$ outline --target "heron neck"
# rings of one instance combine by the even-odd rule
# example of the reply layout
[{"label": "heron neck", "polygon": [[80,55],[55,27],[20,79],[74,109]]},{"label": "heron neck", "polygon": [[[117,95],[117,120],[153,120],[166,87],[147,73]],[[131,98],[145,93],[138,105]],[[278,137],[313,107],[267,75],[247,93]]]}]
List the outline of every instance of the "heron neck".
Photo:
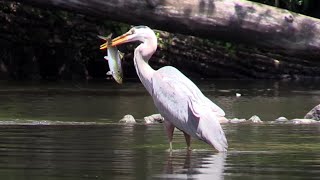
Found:
[{"label": "heron neck", "polygon": [[137,74],[140,80],[149,93],[151,96],[152,94],[152,76],[155,71],[148,63],[149,60],[156,49],[156,46],[155,48],[146,44],[146,42],[144,42],[138,46],[135,50],[134,57],[134,63]]}]

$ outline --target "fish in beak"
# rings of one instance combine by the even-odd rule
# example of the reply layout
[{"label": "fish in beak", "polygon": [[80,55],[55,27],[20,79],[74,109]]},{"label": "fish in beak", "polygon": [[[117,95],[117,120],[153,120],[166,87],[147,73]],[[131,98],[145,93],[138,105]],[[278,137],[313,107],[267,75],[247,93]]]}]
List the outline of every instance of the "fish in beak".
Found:
[{"label": "fish in beak", "polygon": [[107,72],[107,75],[112,75],[116,82],[117,82],[120,84],[122,84],[123,78],[123,73],[122,69],[121,60],[123,57],[123,53],[122,53],[118,50],[116,46],[112,46],[112,42],[111,37],[112,39],[112,34],[111,34],[108,36],[107,37],[98,35],[99,38],[107,42],[100,46],[104,48],[100,48],[100,49],[104,49],[108,48],[107,51],[107,56],[104,56],[104,59],[108,61],[108,63],[110,71]]}]

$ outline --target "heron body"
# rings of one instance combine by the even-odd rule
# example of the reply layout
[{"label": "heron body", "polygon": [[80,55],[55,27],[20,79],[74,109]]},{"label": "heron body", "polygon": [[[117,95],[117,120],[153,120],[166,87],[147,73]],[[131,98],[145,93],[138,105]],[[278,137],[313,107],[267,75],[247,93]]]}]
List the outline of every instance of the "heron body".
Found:
[{"label": "heron body", "polygon": [[[195,84],[186,77],[179,71],[173,67],[167,66],[169,67],[164,67],[156,71],[152,79],[153,87],[153,93],[152,95],[155,105],[162,116],[164,117],[167,128],[173,126],[184,132],[186,137],[188,134],[194,138],[202,140],[207,143],[212,145],[219,151],[226,151],[227,145],[227,141],[223,131],[218,120],[219,116],[224,116],[223,110],[213,103],[206,97],[202,93]],[[167,132],[170,139],[170,132]]]},{"label": "heron body", "polygon": [[[163,67],[156,71],[149,66],[148,61],[156,50],[157,48],[157,39],[153,31],[146,26],[138,26],[133,28],[123,35],[112,40],[111,46],[113,46],[128,42],[137,41],[143,42],[135,49],[134,56],[134,62],[137,73],[142,83],[152,97],[155,105],[160,113],[164,118],[165,127],[170,143],[170,151],[172,148],[172,141],[174,128],[177,128],[183,132],[187,143],[188,149],[190,148],[190,137],[199,139],[211,145],[218,151],[226,151],[228,146],[224,132],[219,122],[219,118],[224,117],[224,111],[207,98],[194,83],[174,67],[168,66]],[[106,43],[101,45],[100,49],[108,48],[111,44]]]}]

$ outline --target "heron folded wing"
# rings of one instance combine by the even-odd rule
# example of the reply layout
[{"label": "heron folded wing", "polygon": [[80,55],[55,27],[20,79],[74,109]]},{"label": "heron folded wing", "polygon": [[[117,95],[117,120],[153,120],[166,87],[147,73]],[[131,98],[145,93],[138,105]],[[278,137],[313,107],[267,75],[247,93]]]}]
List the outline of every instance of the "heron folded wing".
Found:
[{"label": "heron folded wing", "polygon": [[225,116],[225,112],[218,106],[209,99],[206,97],[205,96],[205,100],[210,107],[213,112],[214,112],[219,116]]},{"label": "heron folded wing", "polygon": [[196,100],[192,97],[189,97],[189,106],[194,114],[195,116],[200,117],[199,114],[201,114],[201,110],[202,112],[205,108],[207,111],[209,110],[214,113],[218,116],[225,116],[225,112],[218,106],[206,97],[204,95],[202,100]]},{"label": "heron folded wing", "polygon": [[188,104],[190,111],[191,109],[192,114],[198,118],[200,118],[201,112],[201,104],[197,103],[197,101],[196,101],[192,98],[189,97],[189,101]]}]

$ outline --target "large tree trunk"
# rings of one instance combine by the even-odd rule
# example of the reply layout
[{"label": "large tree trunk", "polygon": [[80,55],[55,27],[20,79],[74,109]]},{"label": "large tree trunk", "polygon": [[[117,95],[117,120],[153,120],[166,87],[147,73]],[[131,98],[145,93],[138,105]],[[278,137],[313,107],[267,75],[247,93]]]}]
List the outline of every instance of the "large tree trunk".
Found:
[{"label": "large tree trunk", "polygon": [[29,3],[40,6],[61,8],[80,13],[96,16],[107,19],[125,22],[131,24],[142,24],[170,32],[183,33],[208,38],[230,41],[234,41],[251,44],[260,47],[274,50],[274,51],[309,59],[318,59],[320,56],[320,20],[273,7],[269,6],[242,0],[148,0],[49,0],[18,0],[24,3]]},{"label": "large tree trunk", "polygon": [[[120,34],[128,30],[129,26],[99,18],[60,10],[52,10],[45,8],[38,8],[15,2],[7,2],[0,0],[0,46],[0,78],[33,79],[83,79],[89,77],[96,78],[106,78],[105,74],[108,70],[107,62],[102,58],[106,53],[99,50],[100,41],[96,34],[106,35],[110,33]],[[189,77],[202,78],[237,78],[241,79],[262,78],[283,79],[320,78],[320,62],[309,59],[305,57],[286,56],[250,46],[239,45],[223,42],[211,41],[195,37],[158,31],[159,40],[158,49],[150,61],[151,66],[156,69],[168,64],[176,67]],[[126,45],[118,47],[126,54],[123,62],[124,78],[137,78],[133,63],[133,45]]]}]

